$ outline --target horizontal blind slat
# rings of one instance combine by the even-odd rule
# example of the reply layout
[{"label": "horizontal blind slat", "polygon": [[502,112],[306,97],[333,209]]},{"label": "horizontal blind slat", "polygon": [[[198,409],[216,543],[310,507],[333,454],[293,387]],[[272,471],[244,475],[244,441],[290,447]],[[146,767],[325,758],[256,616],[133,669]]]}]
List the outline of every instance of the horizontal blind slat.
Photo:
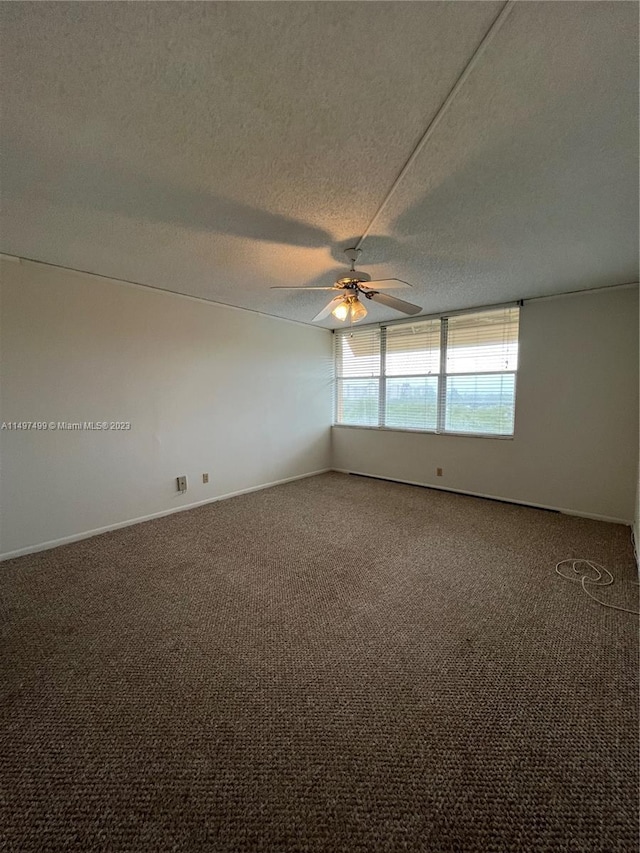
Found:
[{"label": "horizontal blind slat", "polygon": [[[519,308],[515,306],[451,316],[444,321],[439,318],[411,321],[382,327],[385,337],[384,364],[381,364],[381,327],[339,331],[335,335],[336,377],[336,421],[341,424],[430,431],[439,429],[437,415],[439,382],[444,382],[444,432],[504,436],[513,434],[515,413],[515,384],[518,354]],[[440,332],[442,321],[447,323],[446,363],[442,363]],[[380,412],[384,413],[384,423],[380,423]]]},{"label": "horizontal blind slat", "polygon": [[446,373],[468,373],[513,370],[517,369],[519,318],[519,309],[514,307],[451,317],[448,321]]},{"label": "horizontal blind slat", "polygon": [[515,374],[486,374],[474,376],[458,376],[454,374],[447,377],[445,431],[491,434],[496,435],[508,435],[513,434],[515,393]]},{"label": "horizontal blind slat", "polygon": [[415,375],[438,374],[440,366],[440,319],[408,323],[387,328],[386,333],[386,347],[385,376],[404,375]]},{"label": "horizontal blind slat", "polygon": [[436,375],[424,377],[387,377],[385,385],[386,387],[385,426],[390,427],[435,431],[437,424],[438,379]]},{"label": "horizontal blind slat", "polygon": [[375,327],[360,330],[340,332],[336,333],[336,376],[341,377],[380,377],[380,329]]},{"label": "horizontal blind slat", "polygon": [[346,425],[379,426],[379,389],[380,383],[379,378],[342,378],[337,380],[337,422]]}]

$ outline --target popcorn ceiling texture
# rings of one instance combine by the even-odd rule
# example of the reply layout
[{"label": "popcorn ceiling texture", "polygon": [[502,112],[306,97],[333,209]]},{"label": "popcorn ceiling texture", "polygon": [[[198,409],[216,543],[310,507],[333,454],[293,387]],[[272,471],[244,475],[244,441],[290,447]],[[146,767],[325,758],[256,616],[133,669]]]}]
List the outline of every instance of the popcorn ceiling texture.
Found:
[{"label": "popcorn ceiling texture", "polygon": [[635,608],[634,563],[628,527],[418,488],[331,473],[244,496],[7,562],[0,573],[4,637],[0,756],[4,850],[37,853],[52,851],[173,851],[356,853],[411,851],[482,853],[630,853],[637,850],[637,618],[600,607],[553,572],[558,559],[586,556],[612,568],[619,582],[602,597]]},{"label": "popcorn ceiling texture", "polygon": [[[420,137],[502,7],[503,3],[289,3],[2,3],[2,210],[0,251],[173,290],[306,322],[323,306],[324,294],[280,294],[269,285],[331,284],[342,265],[341,250],[361,236]],[[398,276],[415,284],[410,298],[428,312],[637,280],[637,3],[544,3],[517,3],[364,243],[363,265],[376,277]],[[370,302],[372,321],[399,315]]]}]

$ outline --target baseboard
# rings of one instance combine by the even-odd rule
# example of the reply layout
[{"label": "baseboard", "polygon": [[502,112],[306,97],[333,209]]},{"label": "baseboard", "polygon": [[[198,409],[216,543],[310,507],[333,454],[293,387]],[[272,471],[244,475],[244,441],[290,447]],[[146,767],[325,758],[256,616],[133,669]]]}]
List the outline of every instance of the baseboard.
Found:
[{"label": "baseboard", "polygon": [[348,469],[333,468],[332,470],[339,473],[350,474],[376,479],[448,492],[499,501],[533,508],[553,511],[568,515],[630,526],[632,522],[627,519],[606,516],[599,514],[582,512],[577,510],[525,501],[510,498],[502,496],[458,489],[414,481],[397,479]]},{"label": "baseboard", "polygon": [[196,508],[200,506],[291,482],[329,472],[330,468],[322,469],[239,490],[185,505],[164,510],[72,535],[0,554],[0,562],[54,548],[105,533],[176,513]]}]

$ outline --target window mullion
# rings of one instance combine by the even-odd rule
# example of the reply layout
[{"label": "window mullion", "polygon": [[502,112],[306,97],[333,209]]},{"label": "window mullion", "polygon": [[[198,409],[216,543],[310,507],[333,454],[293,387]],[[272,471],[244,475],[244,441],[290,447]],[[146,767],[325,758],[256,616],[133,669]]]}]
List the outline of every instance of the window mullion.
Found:
[{"label": "window mullion", "polygon": [[333,423],[336,424],[340,422],[339,413],[339,397],[340,393],[339,384],[339,372],[338,368],[340,355],[340,340],[338,335],[336,335],[335,331],[332,331],[333,339],[333,353],[334,357],[333,376]]},{"label": "window mullion", "polygon": [[[481,311],[456,313],[450,321],[446,315],[434,322],[403,320],[395,324],[383,324],[350,332],[350,340],[341,332],[334,333],[334,423],[379,428],[416,429],[446,434],[448,426],[452,433],[475,435],[513,435],[518,338],[518,309],[511,309],[503,316],[498,312],[488,312],[484,318]],[[429,374],[421,371],[432,364],[439,348],[439,371]],[[434,379],[436,393],[434,414]]]},{"label": "window mullion", "polygon": [[387,340],[386,333],[386,326],[380,327],[380,366],[379,389],[379,427],[385,426],[386,416],[386,344]]},{"label": "window mullion", "polygon": [[442,318],[440,328],[440,366],[438,380],[438,392],[437,421],[436,432],[442,432],[445,430],[446,416],[446,368],[447,350],[448,328],[448,322],[446,318]]}]

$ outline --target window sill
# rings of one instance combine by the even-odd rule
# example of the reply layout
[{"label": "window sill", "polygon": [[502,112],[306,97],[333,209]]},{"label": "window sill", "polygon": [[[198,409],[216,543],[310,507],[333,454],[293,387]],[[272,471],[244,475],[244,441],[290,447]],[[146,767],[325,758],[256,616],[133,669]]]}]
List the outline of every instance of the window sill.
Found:
[{"label": "window sill", "polygon": [[333,424],[331,428],[346,429],[367,430],[380,432],[405,433],[420,435],[473,438],[505,440],[510,441],[514,440],[514,434],[508,435],[501,435],[477,433],[455,432],[440,432],[428,430],[424,430],[390,427],[371,426],[344,424]]}]

